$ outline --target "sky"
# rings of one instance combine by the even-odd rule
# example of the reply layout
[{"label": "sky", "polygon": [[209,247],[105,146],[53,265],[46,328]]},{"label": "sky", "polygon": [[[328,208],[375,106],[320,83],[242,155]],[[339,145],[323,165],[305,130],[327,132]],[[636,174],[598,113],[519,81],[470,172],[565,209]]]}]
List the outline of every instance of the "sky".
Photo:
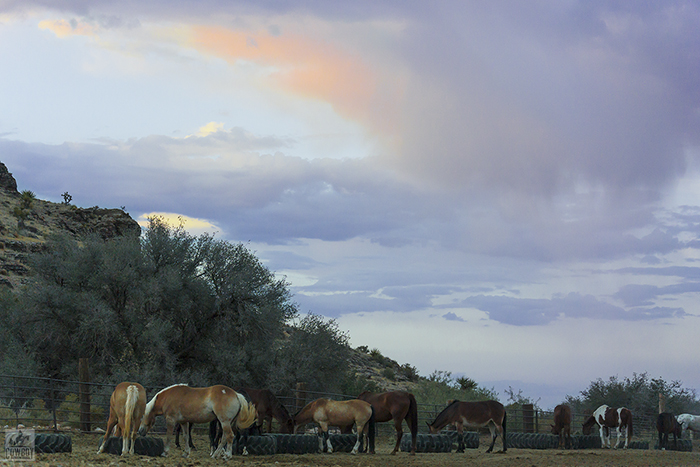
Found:
[{"label": "sky", "polygon": [[300,310],[334,318],[354,346],[367,345],[427,376],[437,370],[471,378],[501,395],[509,386],[548,409],[587,388],[592,381],[644,373],[700,390],[697,346],[700,288],[700,6],[696,1],[398,1],[90,0],[0,0],[0,157],[23,190],[32,190],[39,198],[59,202],[66,191],[77,206],[122,207],[140,222],[155,214],[183,220],[189,232],[247,244],[267,266],[288,281]]}]

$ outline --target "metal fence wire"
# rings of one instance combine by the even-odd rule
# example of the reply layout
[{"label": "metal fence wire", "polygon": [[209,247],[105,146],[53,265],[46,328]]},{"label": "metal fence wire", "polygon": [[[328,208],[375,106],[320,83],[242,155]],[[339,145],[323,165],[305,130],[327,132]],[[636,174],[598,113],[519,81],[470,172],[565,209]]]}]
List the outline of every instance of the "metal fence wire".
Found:
[{"label": "metal fence wire", "polygon": [[[88,433],[104,432],[109,414],[110,397],[115,385],[111,384],[0,374],[0,427],[7,429],[20,425],[40,431],[76,431]],[[550,433],[554,413],[527,407],[507,408],[507,432]],[[349,400],[357,397],[352,395],[308,391],[299,385],[276,396],[291,414],[295,414],[307,403],[321,397],[337,400]],[[634,415],[634,439],[651,440],[656,439],[655,417],[648,415]],[[427,432],[427,426],[446,406],[418,403],[418,432]],[[573,413],[572,434],[580,433],[582,425],[589,415]],[[379,434],[391,434],[395,432],[393,422],[377,424]],[[154,428],[155,433],[165,432],[165,421],[159,417]],[[149,401],[162,387],[145,387]],[[204,432],[207,427],[195,427],[196,431]],[[409,428],[404,424],[403,430],[406,434]],[[485,434],[488,429],[481,429]]]}]

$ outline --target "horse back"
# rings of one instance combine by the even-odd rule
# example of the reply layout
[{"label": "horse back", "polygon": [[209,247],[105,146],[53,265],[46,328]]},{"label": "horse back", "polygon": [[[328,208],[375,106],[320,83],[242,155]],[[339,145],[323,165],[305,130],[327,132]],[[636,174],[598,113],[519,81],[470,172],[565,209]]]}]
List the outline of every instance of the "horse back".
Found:
[{"label": "horse back", "polygon": [[408,415],[411,405],[412,394],[404,391],[393,391],[381,393],[373,393],[366,391],[359,395],[357,399],[370,403],[374,409],[376,422],[386,422],[395,419],[403,420]]}]

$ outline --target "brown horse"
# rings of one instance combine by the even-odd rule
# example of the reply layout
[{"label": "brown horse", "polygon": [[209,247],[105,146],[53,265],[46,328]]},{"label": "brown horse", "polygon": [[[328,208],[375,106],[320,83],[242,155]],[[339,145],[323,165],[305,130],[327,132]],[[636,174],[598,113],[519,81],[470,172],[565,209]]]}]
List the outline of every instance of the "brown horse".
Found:
[{"label": "brown horse", "polygon": [[166,420],[167,429],[164,450],[164,455],[168,454],[170,441],[175,425],[179,423],[183,428],[182,432],[184,436],[184,457],[188,457],[190,453],[189,438],[189,424],[194,423],[208,423],[216,419],[221,423],[226,439],[226,445],[222,437],[217,450],[211,454],[213,458],[223,455],[226,459],[232,457],[233,433],[231,425],[234,421],[237,429],[246,429],[254,423],[256,414],[254,406],[248,403],[244,397],[229,387],[219,385],[203,388],[192,388],[183,384],[177,384],[164,389],[157,393],[146,406],[145,413],[139,431],[142,436],[146,434],[154,424],[156,416],[163,415]]},{"label": "brown horse", "polygon": [[567,448],[571,446],[571,427],[572,415],[570,407],[568,405],[560,404],[555,407],[553,415],[554,422],[551,426],[551,433],[559,436],[559,448]]},{"label": "brown horse", "polygon": [[266,423],[267,427],[266,432],[272,432],[272,421],[273,417],[280,425],[280,433],[289,434],[293,433],[294,429],[294,421],[288,411],[279,401],[271,391],[267,389],[237,388],[236,390],[240,392],[247,393],[250,399],[253,403],[258,413],[258,426],[262,433],[263,423]]},{"label": "brown horse", "polygon": [[110,411],[105,434],[98,450],[98,454],[104,452],[105,444],[116,424],[122,438],[122,456],[128,453],[134,455],[134,440],[136,436],[139,424],[144,413],[146,404],[146,392],[143,386],[139,383],[123,382],[116,386],[110,398]]},{"label": "brown horse", "polygon": [[352,450],[352,454],[357,454],[362,441],[363,435],[367,437],[369,452],[373,454],[375,449],[375,415],[371,403],[359,400],[337,401],[321,398],[308,404],[297,413],[294,418],[295,427],[314,421],[319,425],[321,432],[321,447],[324,452],[332,452],[333,448],[330,442],[328,430],[329,426],[343,427],[356,425],[357,433],[357,441]]},{"label": "brown horse", "polygon": [[463,431],[463,425],[474,428],[480,428],[488,425],[492,439],[490,446],[486,452],[488,453],[492,452],[497,436],[500,435],[503,443],[503,452],[507,452],[506,435],[506,414],[504,406],[500,403],[493,400],[473,402],[462,402],[454,400],[450,403],[436,418],[432,423],[428,423],[430,433],[434,434],[439,432],[443,428],[449,424],[456,424],[459,435],[459,442],[457,452],[464,452]]},{"label": "brown horse", "polygon": [[679,423],[674,415],[668,412],[663,412],[658,415],[656,422],[656,426],[658,433],[658,450],[665,450],[668,444],[669,433],[672,433],[674,438],[674,443],[673,447],[677,449],[677,439],[682,438],[682,425]]},{"label": "brown horse", "polygon": [[599,426],[602,448],[608,448],[612,447],[610,441],[610,428],[616,428],[617,432],[617,441],[614,447],[617,448],[620,443],[620,437],[624,433],[625,443],[624,448],[628,448],[629,440],[633,434],[632,414],[630,410],[626,408],[612,408],[606,405],[601,405],[584,423],[582,427],[582,431],[584,435],[589,435],[592,431],[594,424]]},{"label": "brown horse", "polygon": [[380,393],[373,393],[369,391],[364,391],[358,397],[359,400],[363,400],[371,404],[374,410],[376,422],[387,422],[393,419],[397,436],[396,443],[391,455],[395,455],[399,448],[403,434],[402,423],[405,420],[411,432],[412,439],[410,455],[415,455],[417,439],[418,421],[417,405],[416,400],[413,394],[402,391],[395,391]]}]

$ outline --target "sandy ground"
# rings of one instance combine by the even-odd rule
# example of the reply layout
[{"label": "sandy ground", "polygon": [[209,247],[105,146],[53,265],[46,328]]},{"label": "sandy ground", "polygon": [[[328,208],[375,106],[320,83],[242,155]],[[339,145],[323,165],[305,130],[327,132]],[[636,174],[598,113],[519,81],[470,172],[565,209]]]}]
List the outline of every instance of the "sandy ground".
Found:
[{"label": "sandy ground", "polygon": [[[296,466],[358,467],[373,466],[408,467],[462,466],[472,465],[516,467],[547,466],[652,466],[656,467],[673,466],[700,466],[700,453],[645,450],[577,450],[571,451],[547,450],[509,449],[507,453],[498,452],[490,454],[485,454],[486,438],[482,438],[480,449],[468,449],[466,453],[420,453],[413,457],[401,452],[394,456],[389,456],[394,440],[387,436],[379,437],[376,455],[363,454],[355,455],[344,453],[298,455],[282,454],[271,456],[236,456],[231,460],[211,459],[208,455],[208,439],[200,435],[194,435],[195,445],[200,448],[184,459],[178,449],[172,450],[169,458],[158,457],[130,456],[124,458],[108,454],[96,454],[100,436],[72,434],[73,452],[61,454],[37,454],[36,466],[86,466],[123,467],[141,465],[154,467],[217,466],[223,465],[256,467],[269,466],[273,467]],[[10,464],[0,458],[0,466]],[[496,443],[496,450],[501,448],[500,439]],[[23,467],[28,463],[15,464]]]}]

